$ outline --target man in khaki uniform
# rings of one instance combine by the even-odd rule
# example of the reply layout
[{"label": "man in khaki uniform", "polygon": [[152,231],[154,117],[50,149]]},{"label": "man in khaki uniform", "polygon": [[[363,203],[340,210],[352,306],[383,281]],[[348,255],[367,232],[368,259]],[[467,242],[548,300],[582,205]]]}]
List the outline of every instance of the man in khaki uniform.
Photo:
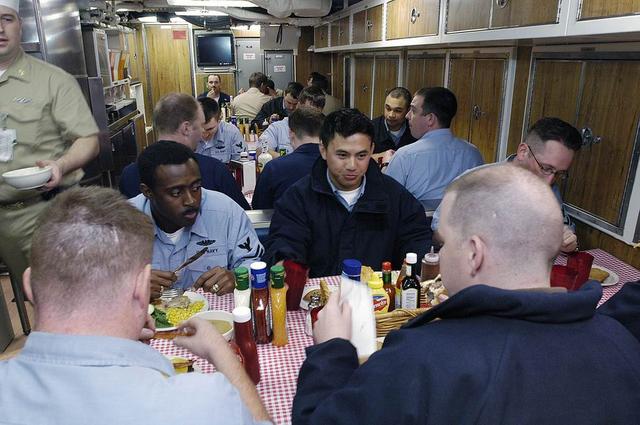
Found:
[{"label": "man in khaki uniform", "polygon": [[35,165],[52,167],[52,177],[44,187],[30,190],[16,190],[0,178],[0,257],[7,265],[15,281],[21,285],[21,274],[27,266],[31,237],[39,214],[46,207],[46,200],[54,196],[60,189],[76,184],[83,175],[82,168],[98,154],[99,149],[97,135],[99,131],[76,80],[61,69],[25,54],[21,47],[22,23],[18,14],[19,0],[0,0],[0,94],[0,175],[5,172]]},{"label": "man in khaki uniform", "polygon": [[267,81],[267,77],[263,73],[255,72],[249,77],[249,84],[250,88],[245,92],[238,95],[231,101],[231,107],[235,115],[240,118],[249,118],[249,120],[253,120],[263,106],[263,104],[272,99],[272,98],[264,93]]}]

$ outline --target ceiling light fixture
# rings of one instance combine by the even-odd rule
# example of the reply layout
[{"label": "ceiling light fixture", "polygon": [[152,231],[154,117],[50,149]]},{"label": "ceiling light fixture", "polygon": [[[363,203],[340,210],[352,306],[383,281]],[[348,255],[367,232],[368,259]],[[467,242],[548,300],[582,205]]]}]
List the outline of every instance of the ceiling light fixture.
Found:
[{"label": "ceiling light fixture", "polygon": [[191,10],[181,11],[175,12],[176,15],[181,16],[228,16],[228,14],[221,12],[204,9],[199,9],[195,10]]},{"label": "ceiling light fixture", "polygon": [[256,5],[248,1],[240,0],[197,0],[167,0],[167,3],[172,6],[182,6],[205,7],[237,7],[242,8],[257,7]]}]

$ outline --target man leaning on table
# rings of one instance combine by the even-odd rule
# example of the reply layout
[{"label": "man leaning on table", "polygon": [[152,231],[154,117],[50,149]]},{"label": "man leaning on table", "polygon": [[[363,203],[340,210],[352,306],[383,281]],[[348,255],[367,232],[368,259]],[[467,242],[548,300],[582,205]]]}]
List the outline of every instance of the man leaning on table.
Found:
[{"label": "man leaning on table", "polygon": [[365,264],[375,268],[380,266],[383,261],[391,261],[396,268],[400,268],[406,252],[415,252],[422,256],[431,244],[431,230],[427,224],[423,208],[409,192],[393,179],[381,173],[377,165],[372,159],[374,127],[368,118],[356,109],[344,109],[328,115],[321,126],[320,137],[322,143],[319,147],[321,156],[314,164],[309,175],[302,178],[290,187],[276,202],[265,253],[264,260],[270,264],[289,259],[307,265],[311,277],[327,276],[340,274],[342,259],[357,258]]},{"label": "man leaning on table", "polygon": [[457,180],[447,189],[443,202],[440,231],[444,241],[440,254],[440,266],[443,282],[452,297],[387,336],[383,347],[359,367],[355,348],[350,343],[350,308],[338,304],[338,294],[334,294],[320,313],[314,329],[315,345],[307,349],[307,358],[300,371],[297,392],[293,405],[293,424],[522,424],[640,424],[640,341],[618,321],[595,311],[603,290],[597,282],[589,282],[576,292],[555,293],[548,290],[551,265],[561,243],[562,214],[550,187],[529,171],[508,164],[491,166],[468,173]]},{"label": "man leaning on table", "polygon": [[[155,232],[151,279],[151,297],[159,297],[163,289],[174,287],[185,289],[193,286],[220,295],[231,293],[235,287],[235,279],[232,269],[241,266],[249,267],[252,262],[259,260],[263,252],[263,248],[247,215],[232,199],[219,192],[202,189],[200,171],[192,150],[176,142],[160,141],[146,148],[139,157],[137,163],[139,169],[142,193],[129,201],[137,208],[153,219]],[[186,261],[204,249],[203,255],[180,271],[175,272]]]},{"label": "man leaning on table", "polygon": [[[523,142],[518,145],[517,152],[505,160],[530,171],[539,177],[545,182],[550,185],[562,209],[564,226],[562,231],[563,240],[559,250],[566,253],[577,250],[577,238],[574,232],[574,226],[564,207],[557,181],[566,178],[574,157],[581,147],[582,139],[577,129],[570,124],[560,119],[551,117],[544,117],[535,122],[529,130]],[[431,227],[437,235],[440,212],[440,207],[435,211]]]},{"label": "man leaning on table", "polygon": [[269,418],[251,381],[224,339],[215,328],[203,320],[191,319],[184,325],[196,330],[193,336],[175,338],[175,343],[214,364],[219,373],[176,375],[168,359],[137,339],[150,336],[153,326],[148,312],[150,266],[154,228],[148,218],[126,202],[118,193],[110,189],[93,187],[72,189],[58,196],[44,214],[34,236],[30,268],[24,273],[25,291],[34,306],[37,321],[21,352],[14,358],[0,363],[0,423],[23,424],[63,424],[67,425],[94,424],[240,424],[269,423]]},{"label": "man leaning on table", "polygon": [[46,207],[48,201],[62,189],[74,185],[83,177],[82,168],[92,160],[99,152],[97,135],[99,131],[76,80],[62,69],[27,55],[21,48],[22,21],[18,14],[19,0],[0,0],[0,174],[25,167],[48,166],[52,167],[52,177],[42,188],[19,191],[10,186],[0,178],[0,257],[7,265],[14,279],[18,281],[27,265],[31,239],[38,217]]}]

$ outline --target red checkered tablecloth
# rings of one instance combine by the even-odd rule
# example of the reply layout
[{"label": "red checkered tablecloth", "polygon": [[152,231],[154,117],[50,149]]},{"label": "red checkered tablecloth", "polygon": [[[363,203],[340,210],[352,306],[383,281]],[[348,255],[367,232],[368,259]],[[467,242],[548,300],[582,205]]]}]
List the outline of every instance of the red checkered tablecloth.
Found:
[{"label": "red checkered tablecloth", "polygon": [[[304,334],[305,310],[299,310],[294,312],[287,312],[287,328],[290,342],[284,347],[275,347],[270,344],[266,345],[258,345],[261,371],[261,380],[257,387],[259,393],[269,413],[276,424],[290,424],[292,403],[296,388],[298,373],[305,358],[305,348],[312,344],[312,338]],[[621,282],[617,285],[603,288],[603,295],[601,303],[607,300],[619,290],[625,282],[640,280],[640,271],[630,266],[602,250],[596,249],[587,251],[594,256],[594,264],[611,270],[618,274]],[[163,354],[196,359],[195,367],[206,373],[214,372],[214,367],[205,360],[196,357],[186,350],[175,346],[171,340],[152,340],[151,345]],[[233,298],[231,294],[219,297],[208,293],[204,293],[209,302],[209,308],[229,311],[233,310]],[[329,285],[339,285],[339,276],[324,278]],[[560,255],[556,260],[556,264],[566,264],[566,257]],[[307,286],[318,286],[320,279],[310,279]]]},{"label": "red checkered tablecloth", "polygon": [[[292,403],[296,388],[298,373],[305,358],[305,348],[312,344],[312,338],[307,336],[304,332],[306,310],[299,310],[292,312],[287,312],[287,327],[289,342],[285,347],[276,347],[270,344],[264,345],[258,345],[258,353],[260,361],[261,380],[257,387],[259,393],[269,413],[276,424],[290,424]],[[151,341],[151,346],[163,354],[170,356],[179,356],[196,360],[194,367],[205,373],[211,373],[216,370],[210,363],[191,354],[188,350],[175,346],[171,340],[156,339]],[[209,309],[232,311],[233,307],[233,298],[231,294],[218,297],[209,293],[202,293],[208,299]],[[329,285],[339,285],[339,276],[324,278]],[[307,286],[319,286],[319,279],[310,279]]]},{"label": "red checkered tablecloth", "polygon": [[[620,290],[625,283],[640,280],[640,271],[627,264],[615,257],[600,249],[594,249],[586,251],[595,257],[593,264],[606,268],[616,273],[619,277],[619,283],[613,286],[603,287],[603,295],[600,301],[599,306]],[[567,257],[563,255],[557,257],[555,263],[561,265],[566,265]]]}]

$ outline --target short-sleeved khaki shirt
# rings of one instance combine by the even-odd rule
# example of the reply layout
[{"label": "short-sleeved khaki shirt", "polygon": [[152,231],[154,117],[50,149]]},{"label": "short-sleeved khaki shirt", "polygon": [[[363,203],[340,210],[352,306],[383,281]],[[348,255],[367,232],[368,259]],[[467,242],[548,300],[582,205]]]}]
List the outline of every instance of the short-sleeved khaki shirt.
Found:
[{"label": "short-sleeved khaki shirt", "polygon": [[[59,68],[21,52],[18,58],[0,77],[0,113],[7,113],[6,128],[16,130],[16,143],[12,160],[8,162],[0,162],[0,175],[6,171],[33,166],[37,160],[56,159],[64,154],[72,142],[81,137],[87,137],[97,134],[99,130],[77,82],[74,77]],[[0,202],[13,202],[34,197],[40,192],[35,190],[18,191],[2,181],[0,176]],[[71,185],[80,180],[83,174],[82,169],[64,176],[63,185]]]},{"label": "short-sleeved khaki shirt", "polygon": [[271,99],[271,97],[262,93],[256,87],[251,87],[245,92],[237,96],[232,100],[231,105],[234,113],[237,117],[248,118],[253,120],[264,104]]}]

